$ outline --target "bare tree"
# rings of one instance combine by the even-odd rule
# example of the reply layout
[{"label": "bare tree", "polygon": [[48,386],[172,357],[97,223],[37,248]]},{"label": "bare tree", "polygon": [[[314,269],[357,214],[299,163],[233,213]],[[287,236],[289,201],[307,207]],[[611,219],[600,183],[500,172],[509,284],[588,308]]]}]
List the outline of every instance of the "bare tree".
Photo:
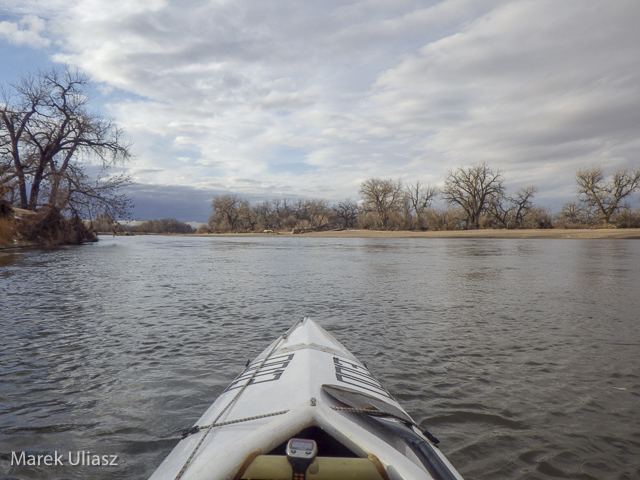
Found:
[{"label": "bare tree", "polygon": [[[72,195],[77,199],[81,195],[97,195],[122,186],[123,181],[103,182],[101,188],[86,189],[86,176],[82,171],[82,161],[98,160],[104,169],[130,159],[130,144],[123,140],[121,130],[112,122],[88,112],[88,99],[89,79],[84,74],[67,68],[63,72],[55,69],[24,77],[20,83],[2,92],[2,103],[0,107],[0,159],[7,171],[2,175],[15,181],[19,207],[32,210],[45,205],[61,210],[69,208]],[[108,203],[108,196],[102,199]]]},{"label": "bare tree", "polygon": [[510,201],[514,206],[515,221],[518,226],[523,226],[525,221],[525,217],[530,213],[533,207],[532,199],[537,191],[537,187],[531,186],[530,187],[519,189],[516,193],[516,197],[510,197]]},{"label": "bare tree", "polygon": [[336,205],[333,208],[336,217],[340,222],[340,226],[347,229],[356,227],[358,219],[358,215],[359,209],[357,203],[347,199],[347,200],[340,202]]},{"label": "bare tree", "polygon": [[262,229],[267,230],[272,230],[276,228],[277,223],[272,206],[270,201],[266,200],[251,208],[256,219],[256,224],[260,225]]},{"label": "bare tree", "polygon": [[576,180],[581,201],[585,204],[596,209],[604,220],[609,225],[612,215],[622,207],[621,202],[635,191],[640,184],[640,168],[630,173],[627,169],[616,171],[613,175],[610,182],[606,182],[604,172],[602,167],[597,166],[591,168],[579,170],[576,175]]},{"label": "bare tree", "polygon": [[[35,86],[35,81],[33,77],[24,77],[21,86],[14,86],[13,91],[2,90],[2,103],[0,107],[0,159],[3,163],[2,174],[3,184],[7,184],[12,181],[18,191],[19,206],[26,209],[29,205],[29,199],[27,191],[29,172],[30,168],[34,162],[34,158],[26,140],[28,136],[27,130],[31,117],[35,115],[40,102],[42,95]],[[32,91],[31,95],[21,93]]]},{"label": "bare tree", "polygon": [[325,200],[314,200],[306,200],[308,214],[310,223],[312,227],[316,229],[324,227],[328,222],[332,211],[329,206],[329,202]]},{"label": "bare tree", "polygon": [[229,230],[233,231],[238,228],[239,220],[244,210],[249,208],[247,201],[241,199],[235,195],[227,195],[215,196],[212,201],[213,213],[209,219],[209,224],[213,229],[222,230]]},{"label": "bare tree", "polygon": [[251,230],[255,230],[259,220],[255,210],[250,205],[248,201],[244,200],[240,206],[239,219],[240,224],[245,228]]},{"label": "bare tree", "polygon": [[500,198],[504,195],[503,178],[500,171],[494,172],[484,163],[480,165],[474,165],[468,169],[460,168],[454,172],[449,169],[442,194],[447,203],[459,205],[467,215],[468,228],[478,228],[481,214],[485,211],[490,201]]},{"label": "bare tree", "polygon": [[489,216],[497,221],[502,228],[510,228],[513,218],[514,205],[505,198],[501,198],[491,197],[486,207],[486,212]]},{"label": "bare tree", "polygon": [[406,197],[413,213],[415,216],[415,224],[421,230],[424,226],[424,212],[430,205],[438,194],[438,189],[429,185],[423,186],[418,180],[413,184],[408,184],[406,187]]},{"label": "bare tree", "polygon": [[505,228],[523,227],[525,223],[525,218],[531,211],[533,207],[532,199],[538,189],[532,186],[525,188],[519,189],[514,196],[491,196],[487,205],[487,212]]},{"label": "bare tree", "polygon": [[274,228],[280,229],[284,227],[292,227],[288,223],[289,217],[292,217],[294,215],[294,211],[291,205],[291,201],[286,198],[282,200],[278,198],[274,198],[276,199],[271,200],[271,209],[273,214],[273,218]]},{"label": "bare tree", "polygon": [[391,215],[402,211],[404,200],[404,191],[402,181],[394,181],[391,179],[383,180],[375,178],[371,178],[362,184],[359,192],[363,200],[363,209],[365,213],[372,212],[376,214],[384,231],[388,228]]}]

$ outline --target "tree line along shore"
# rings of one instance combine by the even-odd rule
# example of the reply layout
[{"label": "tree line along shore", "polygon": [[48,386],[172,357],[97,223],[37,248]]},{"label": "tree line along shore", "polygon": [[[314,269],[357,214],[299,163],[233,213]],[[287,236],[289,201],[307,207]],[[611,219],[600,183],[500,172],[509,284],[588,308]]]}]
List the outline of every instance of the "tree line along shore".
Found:
[{"label": "tree line along shore", "polygon": [[[555,215],[533,203],[536,187],[523,188],[511,195],[506,192],[503,175],[484,164],[449,171],[442,189],[419,183],[405,184],[399,180],[371,178],[361,184],[359,201],[347,200],[333,204],[323,200],[305,200],[271,199],[252,205],[246,200],[232,194],[215,196],[212,201],[212,213],[208,222],[195,229],[189,225],[172,218],[145,221],[134,225],[117,222],[108,213],[83,222],[76,216],[66,218],[56,210],[44,209],[37,211],[14,209],[5,201],[0,204],[0,243],[7,245],[17,236],[22,243],[51,245],[95,241],[97,233],[120,234],[261,234],[300,234],[317,236],[398,238],[403,237],[464,238],[640,238],[640,209],[631,207],[626,201],[637,190],[640,179],[640,171],[619,171],[607,178],[599,166],[576,172],[577,201],[567,202]],[[437,208],[432,204],[439,195],[445,202],[445,207]],[[18,211],[18,216],[11,217],[10,211]]]},{"label": "tree line along shore", "polygon": [[[358,201],[346,200],[333,204],[323,200],[296,200],[278,199],[268,200],[252,205],[246,200],[232,194],[216,196],[212,202],[212,214],[207,223],[198,229],[198,233],[261,232],[286,232],[299,233],[324,230],[355,229],[374,231],[450,231],[492,229],[520,230],[524,229],[581,228],[640,228],[640,208],[632,208],[627,201],[637,189],[640,181],[640,169],[617,171],[608,179],[600,166],[577,171],[576,178],[578,196],[575,201],[567,202],[558,213],[552,214],[548,209],[536,206],[534,200],[537,189],[533,186],[520,189],[511,195],[506,191],[503,174],[484,164],[448,171],[443,189],[417,182],[405,184],[399,180],[371,178],[362,183]],[[433,204],[438,197],[443,201],[444,207],[436,208]]]},{"label": "tree line along shore", "polygon": [[[522,188],[510,196],[506,191],[502,174],[483,164],[448,172],[443,190],[416,182],[406,185],[399,181],[371,178],[361,184],[359,201],[347,200],[333,204],[322,200],[307,200],[271,199],[252,205],[247,200],[231,194],[217,196],[212,199],[212,216],[196,230],[174,219],[152,220],[134,226],[116,225],[106,216],[98,221],[100,231],[116,234],[156,234],[169,233],[207,235],[266,235],[297,234],[309,236],[399,238],[403,237],[464,238],[640,238],[640,209],[630,207],[625,201],[637,189],[640,171],[617,171],[607,180],[601,167],[579,170],[576,174],[578,197],[574,202],[568,202],[555,214],[534,205],[535,187]],[[440,195],[445,201],[445,208],[434,208],[432,203]]]},{"label": "tree line along shore", "polygon": [[[215,196],[212,201],[212,213],[208,222],[197,229],[173,219],[152,220],[133,226],[117,225],[108,217],[100,217],[95,224],[100,232],[127,233],[270,234],[310,234],[390,237],[390,232],[400,232],[394,236],[425,236],[425,232],[486,232],[464,235],[494,237],[534,236],[545,238],[564,235],[532,233],[536,231],[559,229],[631,229],[640,227],[640,209],[630,207],[625,201],[637,188],[640,171],[617,171],[608,182],[601,167],[579,170],[576,175],[579,197],[575,202],[567,202],[556,215],[533,204],[536,187],[523,188],[511,196],[505,191],[502,174],[483,164],[448,172],[443,190],[419,183],[404,184],[400,181],[371,178],[361,184],[359,201],[347,200],[333,204],[323,200],[308,200],[271,199],[252,205],[247,200],[232,194]],[[445,199],[445,208],[435,208],[431,204],[438,195]],[[434,236],[460,236],[463,234],[440,234]],[[590,235],[601,237],[605,232]]]}]

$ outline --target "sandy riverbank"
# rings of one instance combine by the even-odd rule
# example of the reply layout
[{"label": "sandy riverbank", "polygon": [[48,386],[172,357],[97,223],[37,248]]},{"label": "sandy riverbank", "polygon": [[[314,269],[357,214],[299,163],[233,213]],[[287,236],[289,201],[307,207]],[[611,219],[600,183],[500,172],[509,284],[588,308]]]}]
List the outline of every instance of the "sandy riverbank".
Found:
[{"label": "sandy riverbank", "polygon": [[354,230],[311,232],[297,234],[293,235],[289,233],[258,233],[193,235],[196,236],[258,236],[262,237],[275,236],[319,237],[328,238],[468,238],[529,239],[640,239],[640,229],[544,229],[516,230],[499,230],[485,229],[487,230],[433,231],[420,232],[404,231],[386,231]]}]

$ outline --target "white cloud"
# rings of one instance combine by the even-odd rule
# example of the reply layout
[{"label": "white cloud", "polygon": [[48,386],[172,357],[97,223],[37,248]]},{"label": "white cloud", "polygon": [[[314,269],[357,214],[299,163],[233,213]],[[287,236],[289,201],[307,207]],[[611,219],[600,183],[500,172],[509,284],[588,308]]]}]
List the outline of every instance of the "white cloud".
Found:
[{"label": "white cloud", "polygon": [[576,162],[600,162],[607,159],[614,164],[633,157],[640,113],[640,51],[631,46],[640,44],[640,33],[634,25],[640,15],[640,4],[617,4],[615,8],[597,1],[585,2],[534,1],[510,2],[478,18],[454,34],[426,45],[419,53],[406,56],[398,65],[380,75],[372,92],[372,100],[384,114],[383,123],[397,131],[424,132],[423,149],[451,164],[465,164],[486,161],[512,171],[547,171],[550,162],[570,183]]},{"label": "white cloud", "polygon": [[48,39],[40,36],[46,29],[46,21],[35,15],[26,15],[16,23],[7,21],[0,22],[0,37],[5,37],[12,45],[24,45],[35,49],[48,47],[52,42]]}]

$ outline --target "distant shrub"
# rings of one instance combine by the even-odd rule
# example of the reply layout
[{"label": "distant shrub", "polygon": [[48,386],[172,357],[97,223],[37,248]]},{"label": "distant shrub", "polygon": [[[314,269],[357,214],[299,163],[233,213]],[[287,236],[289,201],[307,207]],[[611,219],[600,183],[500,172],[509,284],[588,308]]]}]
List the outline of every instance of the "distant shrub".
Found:
[{"label": "distant shrub", "polygon": [[312,226],[310,220],[306,219],[302,219],[304,220],[299,220],[295,222],[295,226],[293,228],[296,230],[304,231],[312,229]]},{"label": "distant shrub", "polygon": [[427,229],[436,231],[447,230],[459,230],[465,228],[465,215],[462,209],[454,207],[449,207],[442,209],[430,208],[425,211],[425,221]]},{"label": "distant shrub", "polygon": [[91,223],[94,230],[98,232],[107,232],[112,233],[116,228],[119,224],[110,215],[100,214],[91,220]]},{"label": "distant shrub", "polygon": [[174,218],[164,218],[166,219],[144,221],[140,225],[136,227],[137,231],[145,233],[172,233],[183,234],[194,233],[196,229],[185,223],[181,222]]},{"label": "distant shrub", "polygon": [[484,229],[493,228],[497,228],[498,226],[496,222],[493,218],[486,215],[481,215],[479,221],[479,228]]},{"label": "distant shrub", "polygon": [[544,229],[549,229],[554,227],[553,221],[553,217],[546,208],[540,207],[533,207],[524,218],[523,228]]},{"label": "distant shrub", "polygon": [[640,228],[640,208],[631,209],[629,208],[625,208],[615,214],[612,218],[612,223],[618,228]]},{"label": "distant shrub", "polygon": [[555,223],[558,227],[565,228],[587,228],[595,225],[596,219],[591,209],[578,202],[568,202],[563,204],[560,212],[556,214]]},{"label": "distant shrub", "polygon": [[381,223],[378,216],[371,212],[367,212],[361,214],[359,218],[359,227],[363,229],[372,230],[381,228]]}]

